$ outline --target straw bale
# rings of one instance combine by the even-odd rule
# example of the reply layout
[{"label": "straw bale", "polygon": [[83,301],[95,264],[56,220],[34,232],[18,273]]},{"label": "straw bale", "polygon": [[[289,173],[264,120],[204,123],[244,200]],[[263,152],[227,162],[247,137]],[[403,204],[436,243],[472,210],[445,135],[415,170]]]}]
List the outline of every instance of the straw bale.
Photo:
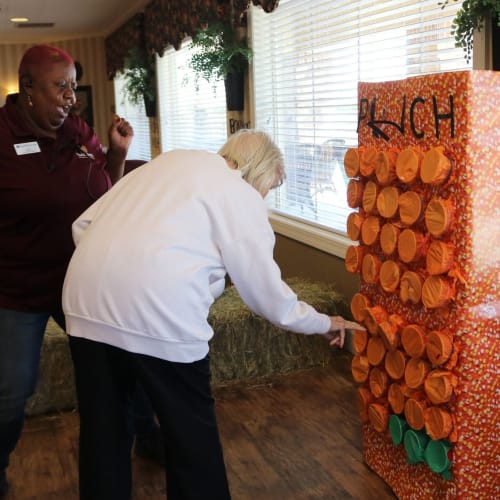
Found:
[{"label": "straw bale", "polygon": [[[324,366],[330,362],[331,352],[325,339],[317,335],[310,336],[294,334],[281,330],[255,314],[244,304],[234,287],[229,286],[211,308],[209,319],[215,333],[210,346],[212,381],[214,385],[243,380],[260,378],[276,374],[289,372],[314,366]],[[27,403],[26,415],[35,415],[76,408],[76,397],[74,385],[74,374],[66,333],[50,318],[46,331],[42,348],[38,382],[34,393]],[[332,286],[308,281],[298,278],[293,278],[287,281],[300,299],[306,301],[320,311],[330,315],[339,314],[344,316],[349,315],[348,306]]]},{"label": "straw bale", "polygon": [[[284,331],[252,312],[243,302],[234,287],[228,287],[224,293],[211,308],[209,319],[215,333],[210,345],[212,383],[216,385],[232,381],[259,378],[281,373],[286,373],[315,366],[325,366],[331,361],[331,352],[325,339],[317,335],[302,335]],[[286,281],[300,299],[310,304],[319,311],[330,315],[339,314],[346,315],[346,304],[340,295],[331,285],[313,282],[299,278],[291,278]]]},{"label": "straw bale", "polygon": [[37,385],[34,394],[29,398],[25,410],[25,415],[34,415],[72,409],[76,408],[76,391],[74,385],[74,372],[66,333],[50,318],[47,326],[41,350],[41,355]]}]

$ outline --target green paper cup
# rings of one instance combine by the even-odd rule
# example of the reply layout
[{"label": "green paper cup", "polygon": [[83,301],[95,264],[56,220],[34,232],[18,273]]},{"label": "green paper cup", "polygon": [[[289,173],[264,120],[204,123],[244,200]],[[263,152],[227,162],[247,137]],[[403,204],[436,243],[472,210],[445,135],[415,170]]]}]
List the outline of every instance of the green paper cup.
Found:
[{"label": "green paper cup", "polygon": [[403,440],[405,449],[406,450],[408,462],[412,464],[422,462],[424,461],[424,455],[425,449],[429,440],[428,436],[423,432],[410,429],[405,432]]},{"label": "green paper cup", "polygon": [[440,440],[430,440],[426,447],[424,455],[425,461],[433,472],[442,473],[448,469],[451,464],[448,455],[451,446],[448,442]]},{"label": "green paper cup", "polygon": [[408,425],[405,420],[405,419],[395,414],[390,416],[389,423],[389,429],[392,440],[394,445],[396,446],[400,445],[403,441],[404,433],[408,430]]}]

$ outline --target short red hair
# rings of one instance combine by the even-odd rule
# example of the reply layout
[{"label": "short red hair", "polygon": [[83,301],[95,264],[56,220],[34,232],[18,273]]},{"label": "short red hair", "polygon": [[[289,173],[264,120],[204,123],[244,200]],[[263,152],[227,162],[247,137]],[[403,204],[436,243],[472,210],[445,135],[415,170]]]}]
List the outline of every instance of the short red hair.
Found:
[{"label": "short red hair", "polygon": [[18,71],[19,78],[26,76],[31,76],[34,68],[43,69],[52,64],[62,62],[66,62],[74,65],[74,59],[65,51],[57,47],[49,45],[42,44],[33,46],[26,51],[21,59]]}]

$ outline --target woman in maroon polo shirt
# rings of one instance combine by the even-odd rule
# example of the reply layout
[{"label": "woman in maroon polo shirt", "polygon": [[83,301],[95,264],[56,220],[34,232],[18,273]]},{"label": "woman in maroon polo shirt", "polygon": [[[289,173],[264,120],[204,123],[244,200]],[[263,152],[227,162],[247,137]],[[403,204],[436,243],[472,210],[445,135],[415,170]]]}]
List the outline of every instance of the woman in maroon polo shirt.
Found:
[{"label": "woman in maroon polo shirt", "polygon": [[111,187],[123,174],[125,158],[133,135],[132,127],[123,118],[115,117],[109,129],[109,151],[105,152],[93,130],[80,118],[69,111],[75,102],[76,72],[73,58],[61,49],[40,44],[27,50],[19,65],[19,94],[8,95],[6,104],[0,110],[0,498],[7,488],[5,472],[11,452],[18,441],[23,423],[25,402],[34,390],[39,362],[40,349],[47,320],[51,316],[63,326],[64,317],[61,310],[61,289],[67,265],[74,249],[71,233],[71,224],[88,206]]}]

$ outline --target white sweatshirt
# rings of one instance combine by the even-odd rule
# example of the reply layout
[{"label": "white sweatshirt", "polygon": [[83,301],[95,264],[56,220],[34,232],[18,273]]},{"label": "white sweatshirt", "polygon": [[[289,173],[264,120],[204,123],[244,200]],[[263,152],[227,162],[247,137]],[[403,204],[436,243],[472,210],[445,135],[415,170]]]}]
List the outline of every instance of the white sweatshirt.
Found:
[{"label": "white sweatshirt", "polygon": [[255,312],[281,328],[299,333],[326,333],[331,325],[328,316],[317,312],[307,304],[298,300],[295,294],[281,279],[280,271],[273,258],[274,234],[268,220],[267,207],[260,194],[242,178],[239,171],[230,169],[224,159],[218,155],[202,151],[177,150],[165,153],[127,175],[83,213],[73,224],[73,233],[76,249],[68,268],[63,291],[63,303],[68,334],[109,344],[131,352],[140,353],[175,362],[193,362],[206,356],[213,331],[207,320],[211,304],[223,292],[226,271],[244,302]]}]

